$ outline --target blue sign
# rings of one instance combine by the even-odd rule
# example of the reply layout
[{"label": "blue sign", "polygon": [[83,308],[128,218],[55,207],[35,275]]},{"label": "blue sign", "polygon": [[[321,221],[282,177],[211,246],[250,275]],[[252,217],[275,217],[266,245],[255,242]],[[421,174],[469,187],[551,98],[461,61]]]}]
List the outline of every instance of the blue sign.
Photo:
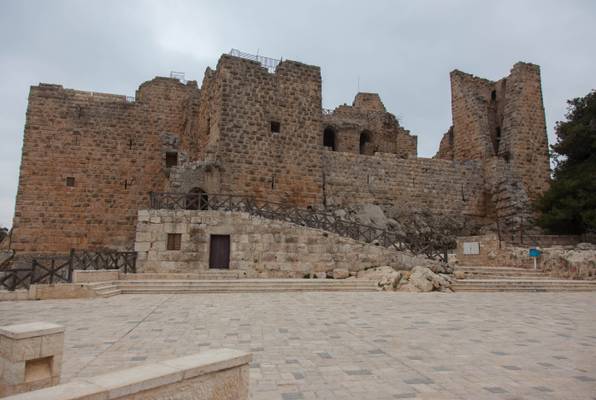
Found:
[{"label": "blue sign", "polygon": [[536,248],[530,248],[529,251],[529,256],[532,257],[539,257],[541,255],[541,251]]}]

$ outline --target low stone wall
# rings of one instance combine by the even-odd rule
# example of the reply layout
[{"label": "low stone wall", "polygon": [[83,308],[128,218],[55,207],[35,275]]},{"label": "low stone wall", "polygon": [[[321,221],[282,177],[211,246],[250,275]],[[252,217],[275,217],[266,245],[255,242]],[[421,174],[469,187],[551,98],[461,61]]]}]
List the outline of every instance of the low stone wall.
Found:
[{"label": "low stone wall", "polygon": [[[508,246],[505,242],[499,243],[498,235],[494,234],[460,237],[457,238],[456,260],[458,264],[464,266],[504,266],[503,254],[509,253],[503,248]],[[464,246],[467,244],[477,248],[478,252],[472,252],[472,254],[464,254]],[[527,267],[532,262],[528,256],[528,260]]]},{"label": "low stone wall", "polygon": [[73,270],[73,283],[87,283],[102,282],[118,280],[119,278],[119,270]]},{"label": "low stone wall", "polygon": [[[530,245],[523,246],[510,244],[503,241],[499,244],[497,234],[492,235],[460,237],[457,241],[456,261],[458,265],[467,266],[483,266],[533,268],[533,259],[528,255]],[[540,247],[541,254],[537,259],[537,268],[544,271],[553,277],[562,278],[585,279],[596,279],[596,244],[580,243],[575,245],[553,245],[549,247]],[[464,254],[464,243],[478,243],[479,254]],[[551,243],[555,242],[564,243],[568,242],[572,243],[576,240],[573,236],[568,239],[564,237],[554,237],[537,243]]]},{"label": "low stone wall", "polygon": [[13,291],[0,291],[0,301],[40,300],[57,299],[63,299],[86,298],[96,297],[96,292],[88,288],[86,285],[78,283],[58,283],[56,284],[38,284],[32,285],[27,289],[21,289]]},{"label": "low stone wall", "polygon": [[[417,265],[432,265],[433,261],[371,244],[366,244],[325,231],[302,227],[289,223],[255,217],[245,213],[217,211],[169,210],[140,210],[138,219],[135,249],[138,253],[137,270],[142,273],[195,273],[209,270],[210,235],[230,235],[230,270],[246,271],[248,276],[275,278],[301,278],[308,274],[323,272],[329,273],[338,268],[348,270],[353,274],[357,271],[376,266],[388,265],[400,269],[408,270]],[[167,250],[167,236],[173,233],[181,234],[181,250]]]},{"label": "low stone wall", "polygon": [[249,363],[252,357],[249,353],[228,349],[219,349],[184,357],[114,372],[92,378],[80,379],[45,389],[8,397],[5,400],[79,400],[98,399],[131,400],[147,399],[156,400],[195,400],[199,399],[222,400],[248,400],[249,374]]}]

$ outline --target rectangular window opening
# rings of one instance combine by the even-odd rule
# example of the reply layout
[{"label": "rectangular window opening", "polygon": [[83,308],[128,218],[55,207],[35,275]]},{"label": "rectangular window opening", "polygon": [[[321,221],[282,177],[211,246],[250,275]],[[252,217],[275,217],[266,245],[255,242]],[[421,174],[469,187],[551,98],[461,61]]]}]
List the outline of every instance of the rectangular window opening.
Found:
[{"label": "rectangular window opening", "polygon": [[66,180],[66,186],[69,187],[74,187],[75,185],[75,178],[73,177],[67,177]]},{"label": "rectangular window opening", "polygon": [[170,168],[178,165],[178,153],[176,152],[166,152],[166,168]]},{"label": "rectangular window opening", "polygon": [[281,127],[281,126],[280,122],[276,121],[271,121],[271,132],[274,133],[280,133]]},{"label": "rectangular window opening", "polygon": [[181,248],[181,234],[177,233],[168,233],[167,238],[167,250],[180,250]]}]

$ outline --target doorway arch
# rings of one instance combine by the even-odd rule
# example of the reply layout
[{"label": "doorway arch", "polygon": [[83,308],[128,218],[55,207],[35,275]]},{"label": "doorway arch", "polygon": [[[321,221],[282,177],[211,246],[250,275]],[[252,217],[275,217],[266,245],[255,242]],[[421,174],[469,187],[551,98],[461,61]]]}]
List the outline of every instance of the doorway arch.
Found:
[{"label": "doorway arch", "polygon": [[368,145],[371,141],[371,133],[367,130],[365,130],[361,132],[359,142],[359,150],[360,154],[369,154]]},{"label": "doorway arch", "polygon": [[333,150],[331,151],[336,151],[336,132],[334,128],[330,126],[329,126],[324,129],[323,140],[323,146],[325,147],[329,147]]}]

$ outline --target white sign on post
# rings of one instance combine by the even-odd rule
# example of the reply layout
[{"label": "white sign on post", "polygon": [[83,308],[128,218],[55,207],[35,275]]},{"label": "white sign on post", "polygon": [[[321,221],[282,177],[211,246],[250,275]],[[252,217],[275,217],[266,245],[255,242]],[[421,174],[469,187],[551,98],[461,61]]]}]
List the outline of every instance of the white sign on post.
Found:
[{"label": "white sign on post", "polygon": [[478,255],[479,253],[479,242],[464,242],[463,245],[463,254],[466,255]]}]

